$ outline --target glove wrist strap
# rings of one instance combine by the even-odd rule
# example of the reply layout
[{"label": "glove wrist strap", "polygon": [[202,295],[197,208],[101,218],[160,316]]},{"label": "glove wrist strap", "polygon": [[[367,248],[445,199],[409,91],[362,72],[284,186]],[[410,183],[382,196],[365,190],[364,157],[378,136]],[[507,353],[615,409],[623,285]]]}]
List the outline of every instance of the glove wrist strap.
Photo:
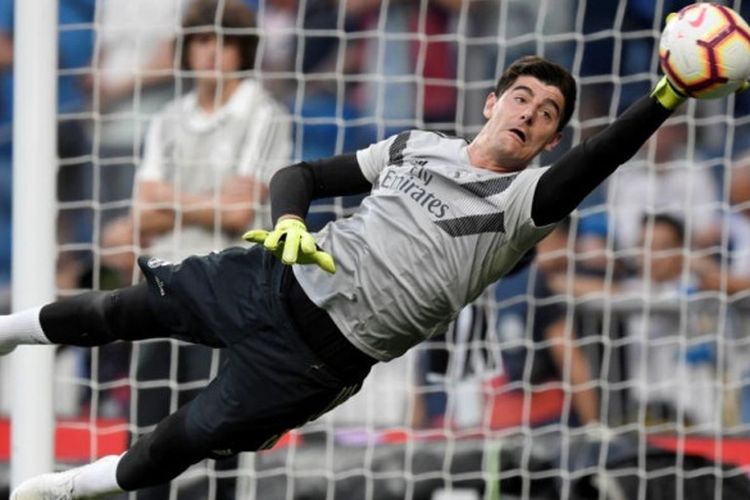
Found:
[{"label": "glove wrist strap", "polygon": [[656,99],[664,108],[671,111],[675,109],[686,100],[686,96],[683,95],[676,90],[665,76],[658,83],[650,95]]}]

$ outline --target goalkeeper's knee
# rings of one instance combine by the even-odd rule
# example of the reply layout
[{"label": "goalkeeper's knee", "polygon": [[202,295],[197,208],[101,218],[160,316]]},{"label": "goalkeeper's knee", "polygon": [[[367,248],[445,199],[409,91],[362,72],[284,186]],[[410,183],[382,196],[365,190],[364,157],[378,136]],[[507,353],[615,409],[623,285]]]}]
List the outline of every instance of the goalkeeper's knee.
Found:
[{"label": "goalkeeper's knee", "polygon": [[93,291],[58,301],[47,305],[42,308],[39,315],[39,319],[45,336],[53,343],[88,347],[106,344],[116,340],[109,327],[106,320],[106,305],[111,292]]}]

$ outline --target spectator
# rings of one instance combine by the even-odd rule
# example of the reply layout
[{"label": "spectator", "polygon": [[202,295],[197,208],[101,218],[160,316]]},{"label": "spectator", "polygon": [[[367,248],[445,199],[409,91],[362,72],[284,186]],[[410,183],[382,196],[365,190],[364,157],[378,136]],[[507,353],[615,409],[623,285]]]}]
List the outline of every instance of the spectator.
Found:
[{"label": "spectator", "polygon": [[[104,204],[129,199],[133,190],[132,182],[136,159],[141,149],[140,141],[146,118],[151,116],[176,94],[174,74],[174,41],[180,26],[180,7],[185,4],[185,0],[106,0],[97,3],[97,49],[93,63],[97,73],[88,83],[92,90],[92,109],[100,118],[94,125],[99,157],[107,160],[107,166],[99,171],[99,201]],[[108,209],[101,214],[102,227],[124,211],[119,206],[115,209]],[[113,163],[114,158],[120,159],[121,163]]]},{"label": "spectator", "polygon": [[[187,11],[183,22],[184,32],[178,43],[181,48],[183,69],[195,80],[192,91],[171,102],[155,117],[149,128],[142,162],[136,174],[136,199],[131,216],[116,220],[105,230],[104,247],[109,249],[108,262],[129,278],[135,255],[131,248],[146,247],[150,255],[167,260],[180,260],[189,254],[210,252],[233,244],[248,227],[265,227],[271,223],[266,200],[268,182],[277,168],[290,162],[290,117],[255,80],[243,77],[243,73],[253,69],[257,44],[254,13],[239,1],[196,0]],[[194,396],[200,382],[210,379],[213,351],[205,346],[181,345],[174,357],[170,342],[160,341],[141,346],[137,376],[140,381],[170,380],[170,363],[176,363],[177,383],[192,384],[193,390],[183,390],[170,400],[169,388],[141,389],[138,398],[138,423],[141,428],[154,425],[173,410],[169,405],[181,405]],[[232,29],[231,34],[217,33],[217,8],[221,29]],[[157,487],[149,493],[162,499],[166,491]]]},{"label": "spectator", "polygon": [[[181,38],[184,69],[197,79],[193,90],[167,105],[151,123],[146,140],[143,159],[136,176],[136,203],[132,216],[117,220],[105,230],[104,246],[110,248],[108,261],[127,273],[132,267],[133,253],[115,251],[137,243],[164,259],[177,260],[192,253],[205,253],[232,244],[241,231],[267,223],[266,185],[274,171],[290,159],[290,118],[254,79],[240,77],[240,73],[253,68],[257,39],[256,34],[216,36],[213,17],[217,1],[199,0],[191,6],[184,20],[185,35]],[[222,28],[252,30],[255,25],[253,13],[238,1],[229,1],[223,11]]]},{"label": "spectator", "polygon": [[[712,426],[718,425],[714,409],[719,404],[714,389],[716,377],[715,371],[716,299],[693,294],[697,284],[696,277],[685,269],[686,259],[684,227],[681,221],[669,215],[659,214],[643,218],[640,240],[642,250],[637,260],[638,277],[623,285],[624,296],[633,301],[635,308],[626,321],[629,376],[631,383],[631,395],[639,404],[644,406],[647,423],[674,423],[679,421],[683,424]],[[687,309],[680,306],[687,302]]]},{"label": "spectator", "polygon": [[[581,238],[581,224],[573,225],[571,218],[566,218],[544,239],[537,244],[538,254],[536,262],[539,273],[544,275],[544,279],[547,283],[550,291],[556,295],[571,294],[575,297],[583,297],[589,294],[596,294],[616,290],[618,282],[622,277],[622,271],[616,268],[612,277],[613,281],[608,284],[603,280],[606,270],[600,267],[598,262],[589,262],[584,251],[590,247],[589,239],[594,237],[586,231]],[[569,271],[574,278],[570,280]]]},{"label": "spectator", "polygon": [[95,63],[98,70],[98,81],[94,82],[99,106],[106,109],[110,103],[126,98],[132,98],[137,92],[139,97],[147,93],[151,85],[172,79],[174,52],[174,40],[179,28],[180,8],[185,0],[163,0],[159,2],[150,2],[146,0],[108,0],[97,5],[98,51]]},{"label": "spectator", "polygon": [[382,26],[383,36],[365,39],[359,61],[364,64],[359,71],[364,74],[382,74],[384,79],[368,80],[359,88],[358,104],[364,116],[371,116],[384,128],[385,135],[413,126],[423,124],[429,128],[452,133],[456,127],[456,86],[457,48],[455,43],[440,38],[455,33],[455,13],[460,10],[462,2],[458,0],[441,0],[430,2],[392,2],[381,7],[381,3],[370,0],[359,0],[346,3],[350,21],[358,24],[357,28],[366,31]]},{"label": "spectator", "polygon": [[687,158],[684,146],[687,142],[687,125],[682,123],[663,126],[652,139],[653,156],[644,161],[634,161],[617,171],[610,179],[608,196],[609,218],[613,225],[616,249],[633,254],[641,234],[641,223],[644,213],[658,212],[685,219],[686,233],[691,239],[690,243],[699,247],[705,247],[716,241],[718,222],[718,190],[713,172],[697,158]]},{"label": "spectator", "polygon": [[735,407],[737,411],[736,418],[727,420],[746,424],[750,423],[750,352],[747,341],[747,333],[750,326],[750,258],[750,156],[745,155],[728,172],[729,177],[728,210],[725,214],[722,242],[726,241],[726,245],[721,245],[719,259],[714,255],[700,254],[690,263],[698,278],[698,285],[701,290],[724,292],[728,297],[732,320],[728,325],[727,331],[733,333],[727,340],[727,349],[726,362],[729,373],[727,383],[737,383]]},{"label": "spectator", "polygon": [[[532,397],[532,423],[537,425],[552,420],[561,420],[568,425],[584,425],[597,423],[599,416],[599,399],[589,357],[576,339],[577,317],[573,303],[576,297],[605,290],[605,284],[600,276],[588,274],[579,268],[573,275],[568,272],[575,251],[572,237],[570,219],[566,218],[546,237],[537,246],[537,254],[534,266],[499,284],[496,297],[499,305],[496,331],[500,338],[504,375],[507,382],[523,382],[524,397]],[[535,397],[546,393],[548,398],[560,398],[559,391],[544,391],[543,385],[552,383],[551,387],[560,388],[559,381],[570,388],[573,414],[569,417],[561,414],[563,407],[536,403],[541,408],[548,407],[546,412],[541,410],[534,415]],[[518,333],[531,334],[531,339],[519,337]],[[502,413],[502,406],[498,406],[496,414]],[[549,408],[553,408],[556,413],[550,413]]]},{"label": "spectator", "polygon": [[700,288],[706,290],[724,290],[728,295],[743,294],[740,298],[745,298],[750,287],[750,156],[745,156],[730,170],[729,205],[729,211],[725,219],[727,225],[729,249],[727,261],[723,263],[726,271],[722,272],[722,263],[712,258],[700,258],[695,261],[694,270],[698,273]]},{"label": "spectator", "polygon": [[298,0],[265,0],[264,8],[259,11],[259,15],[263,15],[258,24],[264,29],[264,46],[262,52],[262,59],[259,63],[264,71],[273,72],[294,71],[294,56],[296,43],[294,33],[298,15]]}]

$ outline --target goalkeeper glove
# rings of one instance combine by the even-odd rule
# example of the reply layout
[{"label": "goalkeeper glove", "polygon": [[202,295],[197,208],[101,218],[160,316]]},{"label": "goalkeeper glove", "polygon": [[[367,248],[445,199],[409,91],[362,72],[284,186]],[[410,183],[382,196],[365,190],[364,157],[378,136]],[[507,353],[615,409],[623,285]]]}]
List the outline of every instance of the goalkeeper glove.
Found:
[{"label": "goalkeeper glove", "polygon": [[650,95],[658,100],[659,103],[667,110],[672,111],[675,109],[686,100],[687,96],[679,92],[671,83],[665,75],[657,84]]},{"label": "goalkeeper glove", "polygon": [[278,221],[273,231],[259,230],[252,230],[245,233],[242,238],[248,241],[262,244],[286,265],[299,264],[305,265],[314,264],[331,274],[335,274],[335,264],[331,255],[325,252],[318,250],[313,236],[308,232],[304,222],[295,218],[286,218]]},{"label": "goalkeeper glove", "polygon": [[[687,96],[683,94],[664,76],[657,84],[650,95],[656,98],[662,106],[668,110],[672,111],[677,108],[680,104],[686,100]],[[739,93],[745,91],[750,87],[750,82],[744,82],[734,93]]]}]

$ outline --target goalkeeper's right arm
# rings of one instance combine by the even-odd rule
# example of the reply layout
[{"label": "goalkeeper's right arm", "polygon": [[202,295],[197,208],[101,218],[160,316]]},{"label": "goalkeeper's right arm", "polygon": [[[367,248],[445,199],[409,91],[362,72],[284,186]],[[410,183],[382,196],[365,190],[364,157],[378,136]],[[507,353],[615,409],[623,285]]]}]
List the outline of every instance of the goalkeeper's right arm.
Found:
[{"label": "goalkeeper's right arm", "polygon": [[303,162],[281,169],[272,178],[269,187],[272,217],[274,224],[283,216],[295,216],[303,220],[307,214],[311,201],[319,198],[359,194],[369,192],[372,186],[370,182],[364,177],[355,154],[345,154],[326,159],[310,162]]},{"label": "goalkeeper's right arm", "polygon": [[318,249],[312,236],[308,233],[304,220],[313,199],[362,193],[370,190],[371,184],[364,176],[354,154],[350,154],[310,163],[303,162],[282,169],[273,176],[269,187],[271,200],[272,218],[275,226],[273,231],[259,230],[249,231],[243,236],[246,240],[263,244],[266,249],[275,253],[286,264],[316,264],[328,273],[335,273],[335,264],[331,255]]}]

